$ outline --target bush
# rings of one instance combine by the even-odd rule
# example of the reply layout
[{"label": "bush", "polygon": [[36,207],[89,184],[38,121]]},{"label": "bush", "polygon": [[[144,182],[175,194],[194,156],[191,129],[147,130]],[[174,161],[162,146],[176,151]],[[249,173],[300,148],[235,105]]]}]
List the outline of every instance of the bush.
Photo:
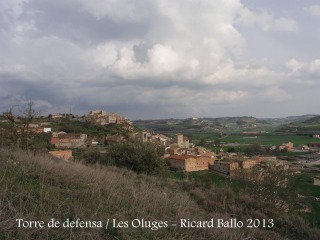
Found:
[{"label": "bush", "polygon": [[164,151],[163,147],[156,144],[151,143],[131,142],[126,143],[119,143],[110,147],[109,154],[109,161],[114,162],[117,166],[124,167],[130,169],[139,173],[152,174],[164,174],[168,172],[168,168],[165,161],[162,157]]},{"label": "bush", "polygon": [[90,164],[101,163],[99,164],[110,165],[106,163],[104,156],[96,149],[87,149],[81,156],[85,163]]}]

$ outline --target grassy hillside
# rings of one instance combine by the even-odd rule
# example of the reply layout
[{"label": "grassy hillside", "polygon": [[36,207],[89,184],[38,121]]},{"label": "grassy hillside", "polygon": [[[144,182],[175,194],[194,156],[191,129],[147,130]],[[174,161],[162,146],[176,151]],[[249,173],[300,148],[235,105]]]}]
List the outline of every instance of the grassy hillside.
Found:
[{"label": "grassy hillside", "polygon": [[[187,182],[179,180],[161,178],[136,174],[130,171],[113,167],[87,166],[78,163],[61,161],[46,155],[0,149],[0,239],[232,239],[319,239],[320,233],[318,229],[311,228],[303,219],[260,200],[245,192],[236,193],[228,187],[219,187],[209,182],[196,180]],[[198,221],[236,218],[245,222],[250,218],[267,219],[274,218],[274,228],[192,228],[188,229],[179,227],[179,221],[187,218]],[[44,221],[45,225],[53,218],[61,223],[67,220],[75,221],[79,218],[85,221],[102,221],[102,227],[90,228],[65,228],[61,226],[56,228],[19,228],[15,220],[19,219]],[[155,231],[148,228],[133,228],[130,224],[133,219],[143,219],[147,221],[167,221],[169,226]],[[129,228],[105,228],[108,219],[112,220],[129,222]],[[176,222],[178,226],[172,226]]]}]

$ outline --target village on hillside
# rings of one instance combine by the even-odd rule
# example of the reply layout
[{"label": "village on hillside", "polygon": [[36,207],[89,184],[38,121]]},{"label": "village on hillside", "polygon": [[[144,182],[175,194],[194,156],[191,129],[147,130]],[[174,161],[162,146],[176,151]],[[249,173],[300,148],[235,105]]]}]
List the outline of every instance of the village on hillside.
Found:
[{"label": "village on hillside", "polygon": [[[92,110],[87,115],[79,116],[68,114],[50,114],[46,117],[39,117],[30,122],[26,125],[20,117],[4,113],[1,120],[2,145],[5,131],[10,131],[10,121],[15,127],[14,131],[16,135],[28,135],[27,138],[31,137],[35,139],[37,135],[46,136],[40,139],[38,145],[47,147],[47,152],[53,156],[59,158],[69,161],[75,160],[75,153],[77,153],[77,149],[96,149],[102,154],[106,152],[105,146],[121,142],[136,141],[143,143],[152,143],[163,147],[163,161],[169,164],[170,170],[186,173],[201,171],[207,171],[213,174],[217,174],[232,177],[244,178],[250,180],[257,179],[262,181],[269,176],[280,172],[285,175],[299,174],[303,168],[307,166],[311,160],[291,161],[280,159],[273,152],[301,152],[318,154],[320,146],[320,142],[310,142],[309,144],[296,146],[291,142],[283,143],[279,145],[273,145],[269,146],[269,151],[262,154],[258,153],[245,154],[241,152],[226,151],[223,147],[219,148],[222,144],[217,144],[214,150],[194,143],[193,140],[180,133],[175,134],[170,137],[163,134],[137,128],[131,120],[118,114],[100,110]],[[244,131],[243,134],[247,139],[253,132]],[[313,139],[319,139],[319,134],[314,134]],[[81,129],[78,124],[87,127]],[[89,128],[97,128],[90,132]],[[104,129],[110,129],[105,132],[101,131]]]},{"label": "village on hillside", "polygon": [[[285,214],[292,213],[303,216],[312,224],[318,224],[318,209],[320,200],[318,192],[320,183],[320,144],[319,131],[311,129],[304,121],[296,123],[287,122],[283,123],[283,120],[267,121],[246,117],[215,119],[178,119],[142,121],[133,121],[117,113],[100,110],[93,110],[82,116],[71,114],[50,114],[46,116],[37,115],[30,104],[25,114],[15,114],[11,110],[0,115],[1,150],[22,152],[29,158],[36,158],[51,171],[52,166],[64,169],[66,165],[70,168],[67,177],[78,179],[79,175],[73,173],[79,168],[85,168],[84,173],[99,175],[101,186],[109,187],[107,177],[117,176],[115,182],[126,181],[125,188],[134,190],[136,182],[140,179],[148,177],[161,188],[161,195],[167,200],[166,192],[171,191],[175,194],[178,189],[203,205],[206,213],[211,213],[219,209],[224,212],[228,211],[239,219],[247,207],[252,207],[252,211],[257,212],[256,203],[268,205],[265,215],[271,210]],[[87,178],[88,184],[80,183],[79,191],[65,184],[68,190],[78,196],[79,192],[88,192],[90,197],[97,198],[91,194],[92,180]],[[5,162],[9,166],[21,168],[19,159],[10,156]],[[35,175],[31,170],[27,175],[32,188]],[[60,191],[60,173],[56,173],[58,186],[53,192]],[[166,182],[171,185],[164,190],[161,186]],[[101,171],[108,171],[107,175],[100,177]],[[48,176],[50,184],[52,181],[51,172]],[[312,127],[317,125],[311,120]],[[83,186],[88,190],[82,191]],[[275,217],[273,212],[270,216]],[[257,218],[262,214],[258,213]],[[152,205],[150,209],[155,209]]]}]

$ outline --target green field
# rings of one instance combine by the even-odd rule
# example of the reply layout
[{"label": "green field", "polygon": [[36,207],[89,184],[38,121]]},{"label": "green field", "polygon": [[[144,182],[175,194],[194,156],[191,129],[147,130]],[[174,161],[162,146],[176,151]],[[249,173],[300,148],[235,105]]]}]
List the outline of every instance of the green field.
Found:
[{"label": "green field", "polygon": [[221,142],[228,143],[235,143],[250,144],[257,143],[257,142],[263,145],[280,145],[287,142],[293,142],[294,146],[298,146],[302,144],[307,144],[311,142],[320,142],[320,139],[315,139],[308,136],[288,135],[259,135],[258,134],[256,138],[247,138],[252,136],[236,135],[227,135],[229,136],[220,139]]},{"label": "green field", "polygon": [[313,130],[320,130],[320,124],[312,124],[314,125],[310,125],[304,126],[304,129],[307,129],[310,130],[308,129]]},{"label": "green field", "polygon": [[[312,226],[320,227],[320,202],[315,199],[315,197],[320,197],[320,186],[313,185],[313,178],[319,174],[311,173],[305,173],[300,175],[296,175],[291,178],[288,190],[284,190],[283,195],[287,191],[289,191],[291,196],[297,196],[297,194],[302,195],[302,198],[298,198],[292,201],[297,203],[302,201],[304,205],[309,206],[313,211],[309,213],[303,212],[298,212],[302,217],[309,221]],[[226,176],[222,176],[205,171],[195,172],[189,173],[188,177],[189,181],[200,181],[203,185],[208,186],[212,184],[220,187],[233,189],[233,192],[238,194],[242,192],[251,191],[249,190],[255,187],[255,186],[246,181],[232,178]],[[177,179],[181,180],[186,178],[183,172],[171,172],[171,177]]]},{"label": "green field", "polygon": [[313,177],[317,176],[319,174],[312,174],[310,173],[306,174],[306,173],[294,177],[294,182],[293,186],[296,192],[302,195],[307,196],[311,196],[320,198],[320,186],[313,185]]},{"label": "green field", "polygon": [[315,174],[309,173],[307,174],[303,174],[296,176],[292,179],[293,184],[292,187],[293,191],[303,196],[310,197],[307,201],[309,205],[312,209],[312,213],[301,213],[301,215],[305,218],[312,224],[319,227],[320,225],[320,202],[314,198],[320,198],[320,186],[313,185],[313,177],[317,176],[319,174]]},{"label": "green field", "polygon": [[[289,184],[289,187],[294,194],[299,194],[307,197],[311,197],[307,199],[309,200],[305,200],[312,210],[312,213],[302,213],[300,214],[314,226],[320,227],[320,202],[314,198],[320,198],[320,186],[313,185],[313,177],[318,176],[318,173],[305,173],[303,174],[294,176],[291,180],[291,184]],[[234,179],[218,175],[207,172],[195,172],[190,174],[189,179],[197,179],[203,182],[211,182],[220,187],[227,186],[232,187],[233,191],[238,193],[245,189],[247,190],[255,186],[248,182]]]}]

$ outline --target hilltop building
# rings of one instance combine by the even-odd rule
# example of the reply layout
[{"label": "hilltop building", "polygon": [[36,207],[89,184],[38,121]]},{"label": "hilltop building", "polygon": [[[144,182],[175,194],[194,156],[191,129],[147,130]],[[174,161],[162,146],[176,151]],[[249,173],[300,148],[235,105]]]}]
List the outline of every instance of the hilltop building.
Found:
[{"label": "hilltop building", "polygon": [[84,146],[86,144],[87,136],[86,134],[76,133],[75,133],[56,132],[52,133],[52,137],[50,143],[54,145],[55,147],[60,148],[76,148]]},{"label": "hilltop building", "polygon": [[119,124],[128,123],[130,126],[132,123],[129,119],[119,115],[120,114],[114,113],[109,113],[105,111],[101,110],[93,110],[89,112],[89,116],[92,121],[97,124],[102,125],[115,124]]},{"label": "hilltop building", "polygon": [[150,132],[146,131],[142,131],[141,134],[141,139],[143,143],[152,141],[152,134]]},{"label": "hilltop building", "polygon": [[140,137],[138,134],[137,138],[141,138],[140,139],[142,142],[143,143],[149,142],[156,143],[160,144],[161,146],[168,147],[170,145],[171,139],[168,137],[162,134],[153,134],[150,132],[146,131],[142,131],[140,135]]},{"label": "hilltop building", "polygon": [[66,116],[62,114],[52,114],[51,117],[53,119],[59,119],[66,118]]},{"label": "hilltop building", "polygon": [[190,143],[188,139],[189,138],[184,137],[183,134],[176,134],[174,137],[174,143],[179,144],[177,145],[181,148],[188,148],[190,147]]}]

